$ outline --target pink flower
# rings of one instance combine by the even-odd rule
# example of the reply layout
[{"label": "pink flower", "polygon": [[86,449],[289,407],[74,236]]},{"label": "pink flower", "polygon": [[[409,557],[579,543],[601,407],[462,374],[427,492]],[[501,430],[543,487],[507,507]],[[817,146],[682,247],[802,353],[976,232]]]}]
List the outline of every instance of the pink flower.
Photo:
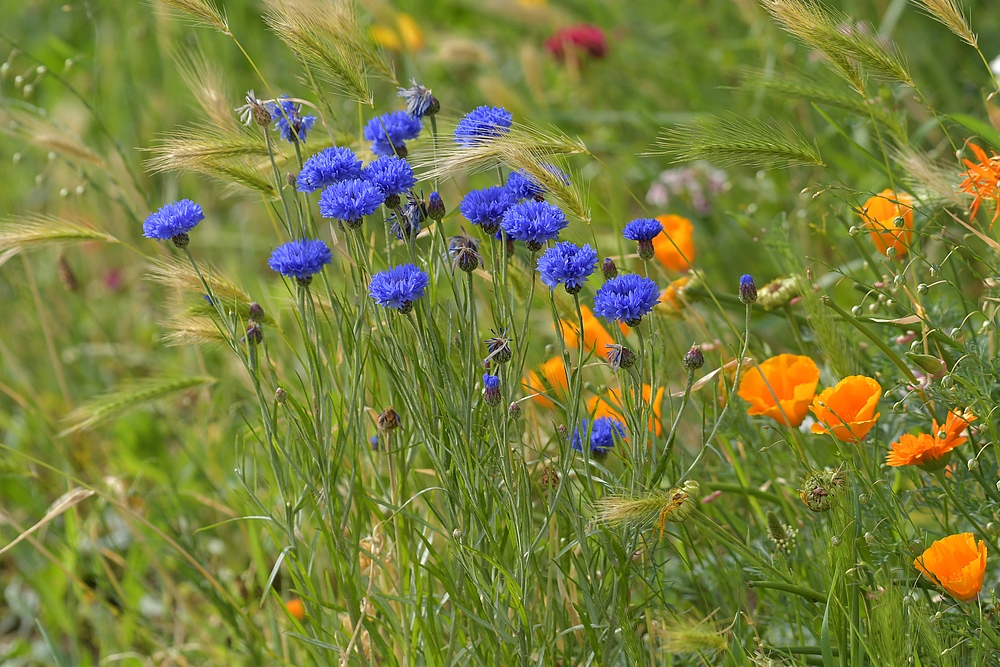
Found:
[{"label": "pink flower", "polygon": [[606,56],[608,47],[604,32],[599,27],[586,24],[579,24],[558,30],[545,43],[545,48],[558,60],[563,61],[569,51],[586,54],[593,58],[602,58]]}]

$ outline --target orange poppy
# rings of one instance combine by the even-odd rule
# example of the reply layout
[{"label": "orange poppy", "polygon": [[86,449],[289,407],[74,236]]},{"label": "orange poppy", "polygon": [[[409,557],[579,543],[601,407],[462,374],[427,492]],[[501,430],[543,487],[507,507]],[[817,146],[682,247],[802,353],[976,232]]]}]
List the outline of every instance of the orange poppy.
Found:
[{"label": "orange poppy", "polygon": [[306,614],[303,602],[298,597],[285,602],[285,607],[289,614],[297,620],[301,621],[305,618]]},{"label": "orange poppy", "polygon": [[[625,424],[625,420],[621,413],[622,409],[619,391],[610,388],[606,395],[600,396],[595,396],[588,400],[587,407],[588,412],[593,414],[595,419],[602,417],[611,417]],[[661,387],[657,390],[655,399],[652,406],[653,412],[649,422],[649,429],[659,437],[662,433],[662,401],[665,389]],[[652,389],[650,385],[643,385],[642,393],[644,402],[649,403],[652,395]]]},{"label": "orange poppy", "polygon": [[875,412],[882,390],[876,379],[864,376],[849,376],[840,381],[833,387],[829,387],[815,397],[810,408],[818,421],[810,427],[813,433],[829,433],[839,440],[846,442],[863,439],[871,429],[880,415]]},{"label": "orange poppy", "polygon": [[693,241],[693,225],[689,219],[676,215],[659,215],[656,219],[661,222],[664,232],[655,236],[652,240],[656,259],[667,268],[679,272],[687,271],[696,258],[696,251]]},{"label": "orange poppy", "polygon": [[914,566],[930,580],[940,585],[948,593],[962,602],[968,603],[975,600],[983,586],[987,557],[987,547],[981,539],[977,544],[973,533],[963,533],[948,536],[934,542],[921,556],[914,560]]},{"label": "orange poppy", "polygon": [[682,276],[671,282],[663,291],[660,296],[660,301],[657,308],[670,313],[675,313],[683,309],[688,302],[683,298],[684,290],[690,281],[690,276]]},{"label": "orange poppy", "polygon": [[[888,255],[888,248],[894,248],[897,257],[905,257],[912,239],[914,198],[906,193],[887,189],[867,200],[859,212],[863,219],[877,250],[884,255]],[[902,220],[902,226],[897,226],[897,220]]]},{"label": "orange poppy", "polygon": [[524,385],[525,390],[536,395],[531,398],[541,406],[550,408],[555,407],[554,402],[545,395],[548,394],[563,394],[568,388],[565,365],[561,356],[556,356],[539,365],[538,372],[530,371]]},{"label": "orange poppy", "polygon": [[807,356],[783,354],[768,359],[756,367],[749,368],[740,383],[738,395],[750,404],[748,415],[765,415],[786,426],[798,427],[802,422],[815,395],[815,390],[819,380],[820,370],[813,360]]},{"label": "orange poppy", "polygon": [[[603,326],[600,321],[587,306],[580,305],[583,322],[584,334],[584,340],[587,351],[596,350],[597,354],[603,354],[607,345],[616,343],[615,341]],[[566,345],[576,347],[579,341],[578,330],[578,323],[562,320],[560,326]]]},{"label": "orange poppy", "polygon": [[[985,151],[976,144],[968,144],[979,163],[966,159],[962,160],[968,168],[964,179],[959,186],[959,191],[973,196],[973,201],[970,207],[970,218],[974,218],[984,200],[998,202],[1000,198],[1000,157],[995,152],[991,157],[987,157]],[[998,205],[991,221],[991,228],[1000,215],[1000,205]]]},{"label": "orange poppy", "polygon": [[948,415],[945,425],[941,428],[935,420],[932,420],[932,434],[923,433],[918,435],[904,434],[898,441],[891,444],[891,450],[887,455],[886,462],[888,466],[897,467],[915,465],[929,471],[939,470],[946,462],[947,454],[968,440],[960,435],[975,417],[970,411],[963,413],[953,409]]}]

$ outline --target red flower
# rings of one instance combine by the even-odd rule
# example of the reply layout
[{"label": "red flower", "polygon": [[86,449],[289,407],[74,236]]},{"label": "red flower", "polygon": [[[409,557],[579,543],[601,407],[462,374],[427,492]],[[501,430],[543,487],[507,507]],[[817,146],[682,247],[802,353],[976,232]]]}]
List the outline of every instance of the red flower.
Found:
[{"label": "red flower", "polygon": [[561,61],[565,59],[567,52],[584,53],[594,58],[602,58],[606,56],[608,47],[604,32],[599,27],[586,24],[579,24],[561,29],[554,33],[545,43],[545,48],[557,59]]}]

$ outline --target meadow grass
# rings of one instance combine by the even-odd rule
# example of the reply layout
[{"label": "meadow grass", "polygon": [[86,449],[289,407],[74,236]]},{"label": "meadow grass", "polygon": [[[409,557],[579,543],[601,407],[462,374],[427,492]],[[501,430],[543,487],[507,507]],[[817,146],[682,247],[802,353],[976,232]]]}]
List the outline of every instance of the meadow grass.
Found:
[{"label": "meadow grass", "polygon": [[[997,236],[1000,116],[990,62],[1000,47],[996,6],[947,0],[606,3],[297,0],[29,3],[2,0],[5,63],[0,71],[4,219],[0,223],[0,298],[6,310],[0,342],[0,663],[12,665],[975,665],[1000,664],[995,598],[1000,464],[996,418]],[[311,155],[345,146],[367,165],[376,157],[364,129],[387,131],[412,79],[430,88],[440,105],[404,153],[418,181],[356,221],[329,215],[329,202],[360,199],[295,186]],[[557,239],[596,249],[597,262],[539,270],[556,238],[525,244],[511,210],[567,216]],[[511,185],[519,171],[538,186],[538,203],[507,204],[500,240],[460,204],[471,191]],[[606,295],[617,275],[652,280],[659,303],[640,317],[615,311]],[[152,212],[183,198],[200,203],[205,217],[186,233],[145,239]],[[604,30],[607,53],[544,47],[554,31],[584,21]],[[483,103],[510,111],[514,125],[456,144],[465,115]],[[310,280],[296,280],[278,246],[302,238],[321,239],[331,258],[309,262]],[[387,307],[379,273],[406,264],[427,284]],[[651,250],[622,234],[629,220],[665,215]],[[278,127],[308,114],[317,119],[302,141],[288,141]],[[545,282],[581,279],[580,291]]]}]

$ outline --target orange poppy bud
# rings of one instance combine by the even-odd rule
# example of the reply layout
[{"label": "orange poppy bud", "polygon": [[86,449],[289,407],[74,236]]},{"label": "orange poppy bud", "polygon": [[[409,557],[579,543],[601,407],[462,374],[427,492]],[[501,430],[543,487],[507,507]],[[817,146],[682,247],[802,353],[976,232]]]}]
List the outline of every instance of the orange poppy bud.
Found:
[{"label": "orange poppy bud", "polygon": [[820,373],[819,368],[810,357],[790,354],[783,354],[768,359],[756,367],[749,368],[740,383],[738,395],[750,404],[748,415],[765,415],[786,426],[797,427],[801,424],[815,395]]},{"label": "orange poppy bud", "polygon": [[306,614],[303,602],[298,597],[285,602],[285,607],[289,614],[297,620],[301,621],[305,618]]},{"label": "orange poppy bud", "polygon": [[656,259],[668,269],[680,272],[687,271],[696,258],[696,251],[693,241],[693,225],[689,219],[676,215],[659,215],[656,219],[661,222],[664,231],[653,238],[653,246]]},{"label": "orange poppy bud", "polygon": [[832,387],[828,388],[815,397],[810,408],[818,421],[810,427],[813,433],[830,433],[839,440],[846,442],[863,439],[871,429],[880,415],[875,411],[882,392],[878,382],[872,378],[861,376],[848,376]]},{"label": "orange poppy bud", "polygon": [[948,536],[933,543],[921,556],[914,560],[914,566],[929,579],[940,586],[953,597],[965,603],[975,600],[983,586],[987,557],[987,548],[983,541],[976,542],[973,533],[962,533]]},{"label": "orange poppy bud", "polygon": [[865,224],[878,251],[884,255],[888,255],[888,249],[892,247],[895,251],[895,257],[900,258],[906,255],[912,239],[914,198],[905,192],[897,192],[887,189],[866,201],[859,213],[865,221]]}]

